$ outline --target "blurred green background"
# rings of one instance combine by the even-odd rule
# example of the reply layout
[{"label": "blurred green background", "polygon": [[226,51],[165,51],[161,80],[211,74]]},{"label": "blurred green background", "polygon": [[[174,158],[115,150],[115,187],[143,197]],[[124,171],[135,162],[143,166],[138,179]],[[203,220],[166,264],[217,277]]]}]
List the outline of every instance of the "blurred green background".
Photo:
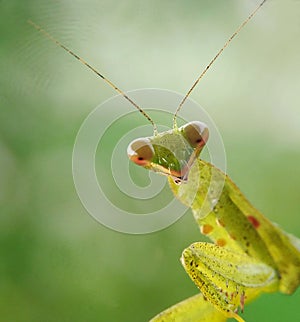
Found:
[{"label": "blurred green background", "polygon": [[[124,90],[153,87],[185,93],[194,80],[225,41],[259,1],[250,0],[206,1],[74,1],[1,0],[0,5],[0,199],[1,206],[0,243],[0,321],[145,321],[163,309],[197,292],[196,288],[185,273],[178,260],[183,249],[194,241],[203,240],[190,212],[168,229],[147,235],[128,235],[109,230],[91,218],[81,204],[74,188],[71,165],[73,144],[79,127],[85,118],[97,105],[115,94],[112,89],[99,80],[82,65],[57,47],[26,23],[29,18],[41,25],[110,78]],[[208,110],[221,132],[227,153],[229,174],[255,206],[290,233],[300,236],[299,198],[300,184],[299,44],[300,34],[300,1],[269,1],[215,64],[191,96]],[[247,321],[291,321],[299,318],[299,289],[292,297],[279,294],[265,295],[247,307],[244,317]]]}]

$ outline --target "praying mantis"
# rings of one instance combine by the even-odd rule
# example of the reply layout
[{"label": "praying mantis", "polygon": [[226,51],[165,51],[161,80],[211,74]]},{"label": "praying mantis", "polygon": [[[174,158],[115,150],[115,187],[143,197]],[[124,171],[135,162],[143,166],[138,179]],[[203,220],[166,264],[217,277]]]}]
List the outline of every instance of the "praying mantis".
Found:
[{"label": "praying mantis", "polygon": [[182,252],[181,263],[189,276],[199,289],[200,293],[177,304],[159,314],[151,320],[152,322],[175,321],[203,321],[220,322],[232,317],[240,322],[244,321],[238,313],[239,307],[243,312],[245,304],[262,293],[278,291],[287,294],[292,294],[297,288],[300,282],[300,240],[282,230],[266,218],[249,202],[230,178],[219,169],[199,157],[209,138],[209,129],[204,123],[197,121],[191,122],[181,127],[177,126],[176,118],[188,97],[210,67],[237,34],[253,17],[267,0],[263,0],[229,39],[201,74],[184,97],[174,114],[173,123],[173,130],[158,133],[156,125],[148,114],[126,94],[84,60],[54,38],[43,29],[31,21],[28,22],[55,43],[77,59],[100,77],[133,105],[154,127],[154,136],[135,140],[129,144],[127,153],[131,161],[144,168],[167,176],[170,187],[174,195],[184,204],[191,209],[202,234],[210,238],[213,243],[199,242],[193,243]]}]

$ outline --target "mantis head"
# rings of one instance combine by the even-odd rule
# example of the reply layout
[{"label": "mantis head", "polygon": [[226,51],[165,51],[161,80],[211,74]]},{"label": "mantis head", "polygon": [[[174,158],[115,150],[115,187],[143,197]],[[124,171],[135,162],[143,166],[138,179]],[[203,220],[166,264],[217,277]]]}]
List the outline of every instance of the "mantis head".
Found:
[{"label": "mantis head", "polygon": [[129,144],[127,151],[129,157],[131,161],[138,165],[161,174],[174,177],[178,182],[187,180],[189,170],[207,142],[209,135],[208,127],[204,123],[197,121],[192,121],[179,128],[160,133],[152,137],[140,138],[135,140]]}]

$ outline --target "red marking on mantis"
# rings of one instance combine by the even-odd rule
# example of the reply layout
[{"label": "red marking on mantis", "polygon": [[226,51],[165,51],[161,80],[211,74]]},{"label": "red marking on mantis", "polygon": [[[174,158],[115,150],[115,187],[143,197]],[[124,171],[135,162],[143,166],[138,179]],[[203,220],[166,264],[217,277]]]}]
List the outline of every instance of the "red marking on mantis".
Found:
[{"label": "red marking on mantis", "polygon": [[217,240],[216,243],[218,246],[222,247],[226,245],[226,240],[225,240],[221,238]]},{"label": "red marking on mantis", "polygon": [[258,228],[260,226],[260,222],[253,216],[250,215],[247,217],[250,222],[254,227],[254,228]]},{"label": "red marking on mantis", "polygon": [[203,224],[205,225],[201,226],[201,233],[205,235],[210,233],[213,229],[213,226],[212,226],[208,224]]}]

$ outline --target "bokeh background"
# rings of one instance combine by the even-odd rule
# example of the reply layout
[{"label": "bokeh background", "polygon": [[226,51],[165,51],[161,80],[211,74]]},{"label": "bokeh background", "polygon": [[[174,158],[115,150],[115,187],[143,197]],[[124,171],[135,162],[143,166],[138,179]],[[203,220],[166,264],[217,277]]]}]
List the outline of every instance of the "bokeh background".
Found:
[{"label": "bokeh background", "polygon": [[[1,0],[0,5],[0,140],[0,321],[145,321],[163,309],[198,292],[185,273],[178,260],[183,249],[192,242],[203,240],[190,212],[168,229],[147,235],[128,235],[113,231],[99,224],[85,211],[75,191],[72,176],[72,150],[77,131],[85,118],[98,104],[116,94],[77,61],[61,50],[26,23],[29,18],[42,26],[100,70],[124,90],[153,87],[185,93],[194,80],[234,30],[255,6],[259,0],[143,1],[76,1]],[[300,32],[299,18],[300,2],[291,0],[268,2],[219,59],[193,93],[192,98],[208,110],[220,130],[226,147],[229,174],[255,206],[290,233],[300,236],[299,202],[300,182],[299,46]],[[247,307],[244,317],[247,321],[291,321],[299,318],[300,290],[292,296],[277,294],[265,295]],[[105,145],[101,153],[106,156]]]}]

